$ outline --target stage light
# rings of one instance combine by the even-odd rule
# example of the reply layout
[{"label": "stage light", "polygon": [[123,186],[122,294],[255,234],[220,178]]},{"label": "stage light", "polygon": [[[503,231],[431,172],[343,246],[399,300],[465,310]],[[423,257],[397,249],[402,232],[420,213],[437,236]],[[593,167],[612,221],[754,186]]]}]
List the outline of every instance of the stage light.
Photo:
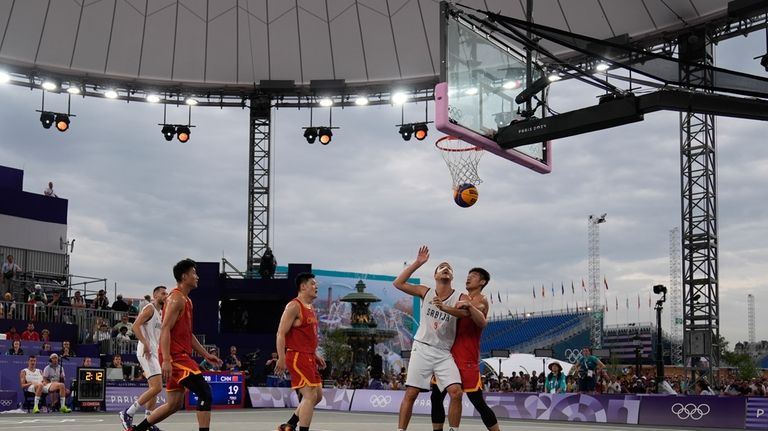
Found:
[{"label": "stage light", "polygon": [[0,84],[8,83],[9,82],[11,78],[9,74],[5,72],[1,71],[0,72]]},{"label": "stage light", "polygon": [[555,82],[561,80],[562,78],[559,74],[555,72],[556,73],[552,73],[546,78],[550,81],[548,82]]},{"label": "stage light", "polygon": [[310,144],[314,144],[315,141],[317,137],[317,129],[313,127],[307,127],[304,132],[304,137],[307,141]]},{"label": "stage light", "polygon": [[363,106],[368,105],[369,101],[369,99],[365,96],[359,96],[355,99],[354,103],[358,106]]},{"label": "stage light", "polygon": [[418,140],[421,141],[425,139],[427,137],[428,133],[428,127],[426,123],[418,123],[413,126],[414,133],[414,137]]},{"label": "stage light", "polygon": [[67,90],[68,93],[70,94],[77,95],[81,93],[81,88],[75,85],[70,85]]},{"label": "stage light", "polygon": [[198,104],[198,102],[196,99],[192,98],[187,98],[185,101],[186,104],[190,106],[194,106]]},{"label": "stage light", "polygon": [[64,132],[68,130],[70,122],[69,116],[65,114],[56,114],[55,119],[55,123],[56,127],[60,132]]},{"label": "stage light", "polygon": [[319,127],[318,134],[319,140],[321,144],[326,145],[330,143],[332,139],[333,134],[330,128],[321,127],[320,129]]},{"label": "stage light", "polygon": [[414,129],[413,125],[409,124],[404,124],[400,126],[399,131],[403,140],[405,141],[409,141],[414,131]]},{"label": "stage light", "polygon": [[172,141],[176,133],[175,127],[172,125],[165,124],[162,128],[162,133],[166,141]]},{"label": "stage light", "polygon": [[105,97],[110,99],[114,99],[118,97],[118,92],[113,89],[109,89],[105,91],[104,95]]},{"label": "stage light", "polygon": [[177,127],[176,131],[177,135],[177,138],[180,142],[185,143],[190,139],[190,135],[191,133],[190,128],[186,126],[181,125]]},{"label": "stage light", "polygon": [[600,62],[595,66],[595,70],[599,72],[603,72],[607,71],[610,67],[609,64],[608,64],[604,62]]},{"label": "stage light", "polygon": [[41,85],[43,89],[47,90],[48,91],[52,91],[57,90],[58,86],[55,81],[49,80],[44,80]]},{"label": "stage light", "polygon": [[409,97],[406,93],[401,92],[397,92],[392,95],[391,100],[394,104],[398,104],[399,105],[403,104],[407,101]]},{"label": "stage light", "polygon": [[160,99],[159,95],[152,93],[148,94],[147,93],[146,100],[147,102],[152,103],[157,103],[161,100]]},{"label": "stage light", "polygon": [[53,124],[55,119],[55,115],[51,112],[45,112],[45,111],[41,113],[40,117],[40,121],[42,125],[45,129],[49,129],[52,125]]},{"label": "stage light", "polygon": [[319,100],[319,105],[323,107],[329,107],[333,105],[334,103],[332,99],[328,98],[323,98]]},{"label": "stage light", "polygon": [[520,80],[511,80],[504,82],[502,86],[505,89],[514,89],[519,88],[522,84]]}]

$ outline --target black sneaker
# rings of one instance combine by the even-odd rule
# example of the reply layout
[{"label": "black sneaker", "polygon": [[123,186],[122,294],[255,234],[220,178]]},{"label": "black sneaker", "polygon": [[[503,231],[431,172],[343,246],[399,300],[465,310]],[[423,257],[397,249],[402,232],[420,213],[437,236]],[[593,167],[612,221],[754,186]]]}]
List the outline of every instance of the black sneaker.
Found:
[{"label": "black sneaker", "polygon": [[127,410],[119,411],[119,415],[123,429],[127,431],[128,429],[133,427],[132,426],[133,416],[129,414],[128,414]]}]

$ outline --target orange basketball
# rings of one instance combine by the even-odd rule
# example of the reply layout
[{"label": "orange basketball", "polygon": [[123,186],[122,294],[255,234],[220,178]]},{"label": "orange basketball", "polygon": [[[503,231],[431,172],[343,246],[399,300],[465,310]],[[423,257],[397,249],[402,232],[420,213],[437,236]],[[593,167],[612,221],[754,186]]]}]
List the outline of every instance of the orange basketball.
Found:
[{"label": "orange basketball", "polygon": [[473,205],[477,202],[479,195],[477,188],[473,184],[465,183],[460,185],[454,189],[454,200],[457,205],[463,208],[471,207]]}]

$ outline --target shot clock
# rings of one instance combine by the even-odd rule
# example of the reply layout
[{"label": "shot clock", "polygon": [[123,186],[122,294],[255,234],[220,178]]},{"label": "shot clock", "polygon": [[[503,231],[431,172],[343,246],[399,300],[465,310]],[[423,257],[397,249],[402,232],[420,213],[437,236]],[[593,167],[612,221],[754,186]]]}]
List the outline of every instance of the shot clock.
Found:
[{"label": "shot clock", "polygon": [[79,367],[77,370],[77,383],[76,387],[77,395],[77,400],[81,407],[97,407],[103,403],[105,399],[106,381],[106,370],[102,368],[86,367]]}]

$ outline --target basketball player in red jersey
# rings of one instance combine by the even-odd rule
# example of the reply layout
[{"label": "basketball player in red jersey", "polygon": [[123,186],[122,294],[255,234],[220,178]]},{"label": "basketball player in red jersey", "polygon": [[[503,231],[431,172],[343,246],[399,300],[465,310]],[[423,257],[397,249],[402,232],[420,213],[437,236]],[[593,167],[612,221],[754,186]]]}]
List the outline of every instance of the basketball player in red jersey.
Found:
[{"label": "basketball player in red jersey", "polygon": [[203,377],[196,362],[190,356],[193,350],[197,352],[209,362],[218,366],[222,366],[222,361],[217,357],[207,352],[192,333],[192,303],[188,296],[191,290],[197,288],[199,279],[196,272],[196,263],[190,259],[183,259],[172,268],[178,286],[170,292],[165,301],[159,344],[160,344],[159,360],[161,364],[162,375],[166,382],[166,403],[154,411],[151,416],[152,424],[146,418],[139,424],[128,429],[128,431],[144,431],[168,417],[180,409],[184,404],[185,387],[198,396],[197,417],[200,431],[209,431],[212,396],[210,387]]},{"label": "basketball player in red jersey", "polygon": [[322,382],[318,369],[324,369],[326,365],[324,359],[317,355],[318,337],[318,321],[312,303],[319,295],[314,273],[302,273],[296,276],[296,284],[298,291],[297,297],[290,301],[286,306],[278,327],[276,343],[278,358],[275,369],[275,374],[282,374],[287,368],[290,372],[292,389],[298,390],[300,395],[300,402],[295,412],[286,424],[281,425],[279,429],[285,431],[294,431],[298,425],[300,431],[309,431],[315,405],[322,401]]},{"label": "basketball player in red jersey", "polygon": [[[481,377],[479,365],[480,349],[480,340],[483,329],[487,325],[488,299],[481,292],[490,280],[490,274],[484,268],[472,268],[468,273],[466,284],[469,300],[461,300],[453,307],[445,306],[443,310],[458,317],[457,330],[455,340],[451,350],[452,354],[461,374],[462,386],[464,391],[481,417],[485,426],[491,431],[499,431],[498,419],[483,398]],[[431,404],[431,414],[434,431],[442,431],[445,418],[445,413],[443,402],[447,391],[440,391],[436,385],[432,385]]]}]

